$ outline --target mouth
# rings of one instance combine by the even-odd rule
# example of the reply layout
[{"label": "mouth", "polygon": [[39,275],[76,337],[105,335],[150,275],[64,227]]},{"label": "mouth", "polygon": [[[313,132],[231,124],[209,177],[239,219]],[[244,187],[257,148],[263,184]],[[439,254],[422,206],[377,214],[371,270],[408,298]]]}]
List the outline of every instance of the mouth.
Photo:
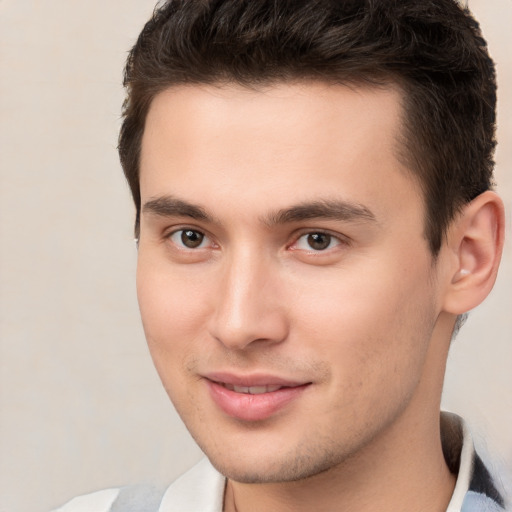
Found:
[{"label": "mouth", "polygon": [[227,415],[238,420],[252,422],[265,420],[287,409],[302,396],[307,389],[311,386],[312,382],[294,382],[270,376],[264,376],[238,377],[226,374],[217,374],[204,377],[209,390],[211,399],[217,408]]},{"label": "mouth", "polygon": [[286,386],[269,385],[265,386],[237,386],[232,384],[219,382],[218,384],[222,386],[231,391],[238,393],[242,393],[247,394],[256,395],[273,392],[286,387]]}]

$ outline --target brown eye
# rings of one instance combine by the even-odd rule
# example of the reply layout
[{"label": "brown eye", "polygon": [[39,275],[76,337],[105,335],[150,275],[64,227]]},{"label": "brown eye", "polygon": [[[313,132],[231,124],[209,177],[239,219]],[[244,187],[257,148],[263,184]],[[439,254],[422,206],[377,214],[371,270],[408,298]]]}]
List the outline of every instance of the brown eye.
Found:
[{"label": "brown eye", "polygon": [[326,249],[330,246],[332,238],[330,235],[323,233],[312,233],[307,236],[307,243],[309,247],[315,250],[321,251]]},{"label": "brown eye", "polygon": [[170,236],[171,241],[178,246],[180,246],[189,249],[195,249],[201,247],[208,238],[202,233],[196,230],[188,229],[183,229],[174,232]]},{"label": "brown eye", "polygon": [[204,235],[199,232],[191,230],[183,230],[181,233],[181,240],[184,245],[189,248],[196,248],[200,246],[204,239]]}]

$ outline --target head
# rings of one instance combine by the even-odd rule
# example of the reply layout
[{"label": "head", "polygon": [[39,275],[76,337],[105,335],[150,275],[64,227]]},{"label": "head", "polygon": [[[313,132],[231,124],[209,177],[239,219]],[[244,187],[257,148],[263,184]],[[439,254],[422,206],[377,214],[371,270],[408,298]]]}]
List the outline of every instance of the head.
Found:
[{"label": "head", "polygon": [[141,33],[128,58],[124,81],[127,93],[119,142],[119,153],[137,210],[135,230],[139,230],[140,204],[139,172],[141,143],[147,114],[153,99],[160,92],[175,85],[234,83],[250,87],[304,80],[316,80],[332,84],[387,86],[391,84],[402,91],[403,123],[401,133],[401,157],[420,185],[425,201],[425,234],[434,257],[439,251],[446,228],[460,208],[492,185],[496,95],[495,71],[477,22],[453,0],[438,0],[431,2],[404,2],[377,0],[337,1],[198,1],[177,0],[163,3]]},{"label": "head", "polygon": [[456,318],[484,298],[494,281],[502,236],[502,211],[490,188],[494,134],[494,71],[475,21],[454,2],[344,1],[171,1],[156,11],[130,54],[126,72],[128,94],[120,140],[121,159],[137,208],[136,230],[139,238],[138,297],[148,344],[166,390],[195,439],[222,472],[237,481],[268,482],[298,480],[346,463],[362,454],[389,447],[431,446],[422,442],[435,429],[449,338]]}]

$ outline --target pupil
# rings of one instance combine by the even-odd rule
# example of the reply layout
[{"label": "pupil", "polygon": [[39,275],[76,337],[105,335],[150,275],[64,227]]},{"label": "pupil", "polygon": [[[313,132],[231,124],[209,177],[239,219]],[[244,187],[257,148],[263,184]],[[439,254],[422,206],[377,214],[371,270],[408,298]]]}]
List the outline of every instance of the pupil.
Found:
[{"label": "pupil", "polygon": [[189,248],[195,248],[199,246],[202,242],[204,238],[204,235],[198,232],[191,230],[184,230],[181,235],[181,239],[184,245]]},{"label": "pupil", "polygon": [[331,236],[326,234],[320,233],[316,233],[308,235],[308,243],[310,247],[316,250],[323,250],[327,248],[330,244]]}]

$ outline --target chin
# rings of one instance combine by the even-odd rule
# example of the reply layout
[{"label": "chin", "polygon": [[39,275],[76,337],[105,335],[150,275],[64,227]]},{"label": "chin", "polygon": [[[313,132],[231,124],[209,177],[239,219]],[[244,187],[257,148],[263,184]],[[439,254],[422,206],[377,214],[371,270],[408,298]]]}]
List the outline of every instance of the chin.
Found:
[{"label": "chin", "polygon": [[344,458],[335,453],[322,453],[302,454],[298,453],[283,455],[277,459],[271,456],[265,459],[260,456],[253,461],[251,457],[244,458],[244,454],[232,453],[227,461],[225,454],[215,456],[219,454],[207,454],[211,463],[221,474],[234,481],[247,484],[256,484],[294,482],[309,478],[328,471],[342,463]]}]

